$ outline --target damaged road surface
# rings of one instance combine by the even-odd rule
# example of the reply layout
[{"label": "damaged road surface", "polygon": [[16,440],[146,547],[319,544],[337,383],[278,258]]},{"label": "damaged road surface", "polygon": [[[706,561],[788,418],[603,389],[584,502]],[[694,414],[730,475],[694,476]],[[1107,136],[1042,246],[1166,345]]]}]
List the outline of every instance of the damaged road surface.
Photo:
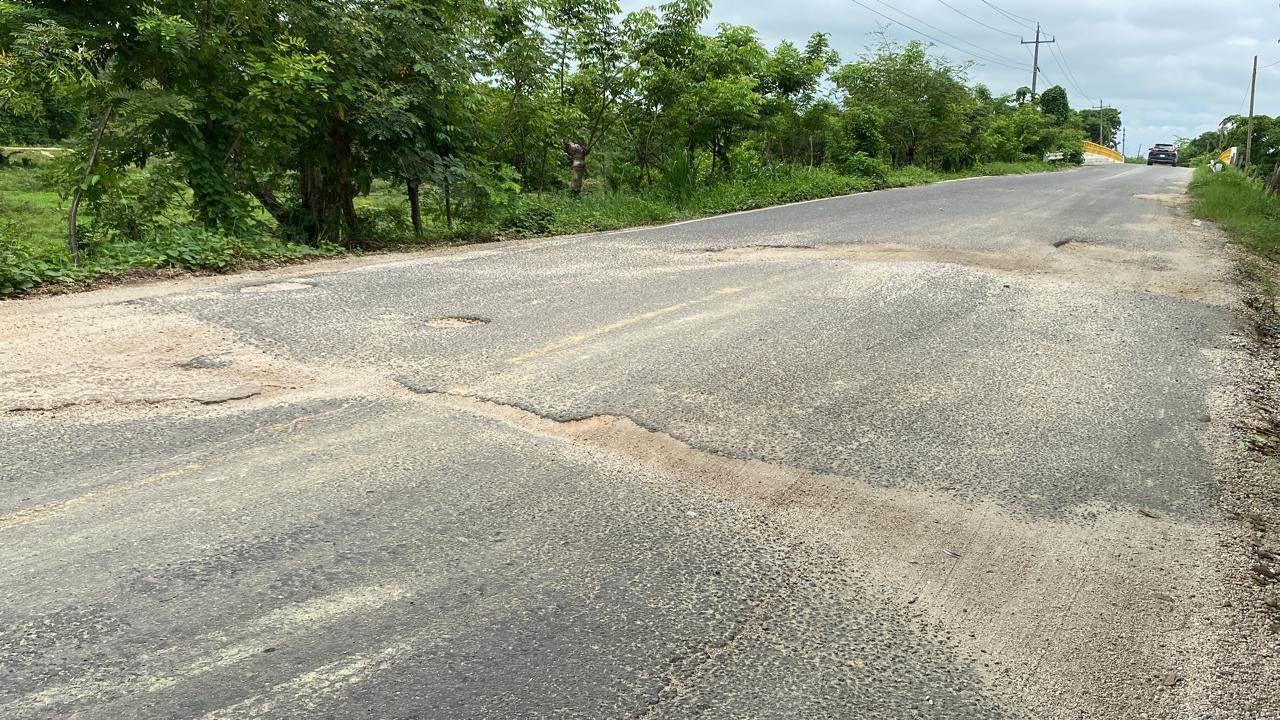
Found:
[{"label": "damaged road surface", "polygon": [[1122,166],[872,193],[664,227],[320,264],[246,277],[199,278],[0,305],[0,693],[0,717],[752,718],[1275,718],[1278,644],[1249,599],[1271,580],[1250,584],[1240,547],[1267,542],[1264,519],[1247,529],[1223,507],[1242,451],[1232,434],[1241,378],[1253,371],[1228,249],[1213,228],[1194,226],[1179,205],[1189,172]]}]

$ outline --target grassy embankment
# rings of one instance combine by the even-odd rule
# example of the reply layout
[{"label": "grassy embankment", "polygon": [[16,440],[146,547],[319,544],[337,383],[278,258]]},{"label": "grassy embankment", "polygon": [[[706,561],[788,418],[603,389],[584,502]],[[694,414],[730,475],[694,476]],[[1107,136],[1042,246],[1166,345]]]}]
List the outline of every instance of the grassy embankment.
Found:
[{"label": "grassy embankment", "polygon": [[1215,174],[1208,166],[1201,166],[1196,172],[1189,190],[1196,201],[1195,212],[1197,217],[1212,221],[1224,229],[1237,242],[1263,258],[1270,260],[1280,260],[1280,197],[1268,193],[1260,183],[1231,168]]},{"label": "grassy embankment", "polygon": [[1194,212],[1196,217],[1212,221],[1228,233],[1231,239],[1252,253],[1241,264],[1241,270],[1256,286],[1256,295],[1247,301],[1258,313],[1257,321],[1265,333],[1280,336],[1280,309],[1277,302],[1280,282],[1280,198],[1267,192],[1262,183],[1230,167],[1216,173],[1205,164],[1197,169],[1189,190],[1195,201]]},{"label": "grassy embankment", "polygon": [[[826,168],[779,169],[744,180],[705,185],[682,198],[658,190],[644,193],[593,191],[576,200],[562,194],[526,194],[485,219],[455,223],[454,229],[446,228],[441,217],[431,216],[423,238],[414,238],[408,223],[407,203],[399,189],[381,185],[356,203],[369,218],[372,247],[384,249],[451,245],[515,237],[531,237],[589,232],[668,222],[886,188],[911,186],[965,177],[1035,173],[1055,169],[1041,162],[983,164],[961,173],[941,173],[912,167],[891,171],[884,179],[842,175]],[[45,169],[0,166],[0,296],[15,296],[43,286],[84,287],[96,280],[171,269],[199,272],[221,272],[345,253],[337,247],[315,248],[277,238],[267,231],[248,239],[228,238],[201,232],[189,225],[175,225],[172,233],[152,233],[146,241],[119,239],[109,234],[96,237],[88,231],[86,258],[74,266],[65,246],[66,203],[53,186]],[[82,213],[81,224],[93,225],[92,213]]]}]

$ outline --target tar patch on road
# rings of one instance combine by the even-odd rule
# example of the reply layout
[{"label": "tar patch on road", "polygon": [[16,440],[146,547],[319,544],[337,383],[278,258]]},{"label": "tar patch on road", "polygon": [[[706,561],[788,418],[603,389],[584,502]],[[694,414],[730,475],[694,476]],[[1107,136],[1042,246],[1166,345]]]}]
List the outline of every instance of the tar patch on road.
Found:
[{"label": "tar patch on road", "polygon": [[459,329],[484,325],[489,323],[490,320],[478,317],[462,316],[448,316],[442,317],[432,318],[425,320],[423,324],[430,328],[437,329]]}]

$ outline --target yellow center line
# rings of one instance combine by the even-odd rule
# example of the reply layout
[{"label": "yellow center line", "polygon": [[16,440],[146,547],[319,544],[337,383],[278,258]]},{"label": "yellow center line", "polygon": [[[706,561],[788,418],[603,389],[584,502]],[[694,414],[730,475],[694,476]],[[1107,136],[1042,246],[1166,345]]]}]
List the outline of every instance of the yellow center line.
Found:
[{"label": "yellow center line", "polygon": [[200,469],[201,465],[191,464],[181,469],[169,471],[108,486],[102,489],[62,501],[52,502],[0,516],[0,532],[24,525],[36,523],[67,511],[158,482],[183,475],[187,471]]},{"label": "yellow center line", "polygon": [[575,346],[592,339],[637,323],[672,313],[682,309],[721,297],[741,292],[744,288],[726,287],[702,297],[650,311],[614,322],[582,333],[562,338],[524,354],[509,358],[505,361],[510,364],[518,364],[550,354],[568,347]]}]

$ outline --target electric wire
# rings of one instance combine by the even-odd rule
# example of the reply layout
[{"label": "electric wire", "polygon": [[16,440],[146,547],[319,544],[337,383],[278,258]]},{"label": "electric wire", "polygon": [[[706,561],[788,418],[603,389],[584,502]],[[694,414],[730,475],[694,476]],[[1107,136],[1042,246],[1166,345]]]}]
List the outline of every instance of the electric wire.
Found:
[{"label": "electric wire", "polygon": [[981,26],[985,27],[998,33],[1021,40],[1022,36],[996,27],[976,18],[975,18],[960,10],[944,0],[938,0],[938,2],[958,14]]},{"label": "electric wire", "polygon": [[1015,14],[1005,10],[986,0],[982,0],[983,3],[1013,22],[1029,29],[1035,29],[1034,25],[1035,21]]},{"label": "electric wire", "polygon": [[951,33],[892,5],[884,0],[875,1],[891,10],[927,27],[934,31],[978,50],[982,55],[974,55],[979,57],[983,55],[1003,61],[1016,64],[1017,60],[990,50]]},{"label": "electric wire", "polygon": [[1071,69],[1062,50],[1055,47],[1055,43],[1049,46],[1055,61],[1063,72],[1073,89],[1085,98],[1091,97],[1091,95],[1085,91]]},{"label": "electric wire", "polygon": [[957,51],[965,55],[987,63],[1001,66],[1011,69],[1020,71],[1026,69],[1003,61],[979,56],[971,51],[958,47],[915,28],[903,22],[881,12],[859,0],[849,0],[854,4],[859,6],[891,22],[899,25],[934,42]]}]

